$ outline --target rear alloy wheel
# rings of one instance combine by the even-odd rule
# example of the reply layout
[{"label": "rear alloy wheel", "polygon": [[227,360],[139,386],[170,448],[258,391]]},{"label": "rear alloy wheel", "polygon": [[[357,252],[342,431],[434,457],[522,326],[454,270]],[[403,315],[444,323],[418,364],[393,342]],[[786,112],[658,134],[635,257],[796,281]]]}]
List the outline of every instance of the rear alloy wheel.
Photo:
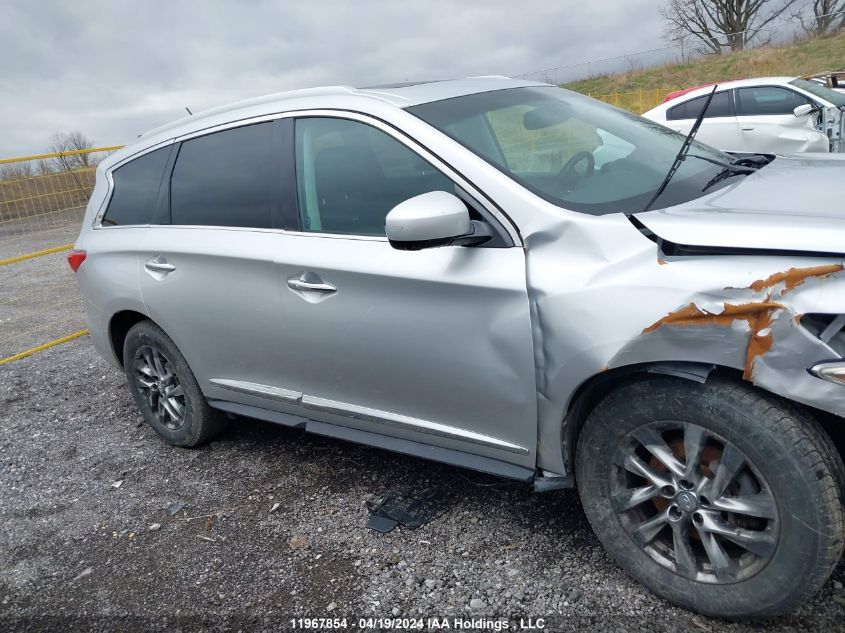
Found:
[{"label": "rear alloy wheel", "polygon": [[842,464],[823,429],[805,412],[747,385],[713,377],[704,384],[663,376],[629,383],[608,394],[591,412],[578,438],[576,461],[577,484],[586,515],[608,552],[631,574],[660,595],[684,607],[715,617],[740,618],[774,616],[794,609],[817,592],[832,571],[842,554],[845,521],[837,476]]},{"label": "rear alloy wheel", "polygon": [[191,447],[203,444],[226,427],[226,421],[222,414],[210,408],[193,374],[183,356],[171,339],[155,324],[150,321],[143,321],[131,327],[124,342],[123,354],[125,374],[134,398],[146,422],[164,439],[173,445]]},{"label": "rear alloy wheel", "polygon": [[138,387],[145,397],[151,410],[155,416],[157,423],[172,431],[176,431],[184,425],[186,408],[184,390],[176,373],[174,365],[161,350],[148,345],[143,345],[135,352],[134,365]]}]

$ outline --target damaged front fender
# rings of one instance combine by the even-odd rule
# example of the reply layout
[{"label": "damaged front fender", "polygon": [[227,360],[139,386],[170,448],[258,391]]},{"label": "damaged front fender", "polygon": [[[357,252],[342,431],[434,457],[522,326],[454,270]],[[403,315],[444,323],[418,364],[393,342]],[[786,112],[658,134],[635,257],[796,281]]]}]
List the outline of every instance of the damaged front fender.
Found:
[{"label": "damaged front fender", "polygon": [[688,301],[644,329],[642,334],[623,347],[607,364],[610,368],[668,358],[703,360],[743,370],[743,379],[777,394],[840,415],[845,415],[845,387],[813,377],[806,369],[821,361],[840,357],[832,347],[801,325],[801,315],[809,313],[843,313],[845,292],[845,278],[842,264],[825,264],[811,267],[794,267],[755,281],[746,287],[731,287],[693,295]]}]

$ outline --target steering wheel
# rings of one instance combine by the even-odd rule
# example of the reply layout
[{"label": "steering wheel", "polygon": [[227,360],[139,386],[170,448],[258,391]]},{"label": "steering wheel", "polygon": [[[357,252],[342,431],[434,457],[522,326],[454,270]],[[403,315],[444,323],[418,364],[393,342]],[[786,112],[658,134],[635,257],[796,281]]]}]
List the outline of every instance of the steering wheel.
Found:
[{"label": "steering wheel", "polygon": [[[578,176],[578,180],[583,177],[592,176],[595,170],[595,159],[593,153],[586,151],[579,151],[568,160],[558,172],[557,179],[564,185],[576,184],[577,180],[572,176]],[[586,159],[587,163],[587,168],[584,176],[579,176],[574,170],[575,166]]]}]

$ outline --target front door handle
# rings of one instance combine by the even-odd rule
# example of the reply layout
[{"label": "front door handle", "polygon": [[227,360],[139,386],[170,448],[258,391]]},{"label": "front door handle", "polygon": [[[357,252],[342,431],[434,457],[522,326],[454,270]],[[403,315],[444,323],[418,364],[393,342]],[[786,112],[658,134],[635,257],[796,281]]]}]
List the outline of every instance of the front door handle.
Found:
[{"label": "front door handle", "polygon": [[289,288],[299,291],[325,293],[323,294],[333,293],[337,291],[336,287],[330,284],[323,282],[310,282],[297,278],[288,279],[288,284]]},{"label": "front door handle", "polygon": [[174,265],[170,264],[164,257],[159,255],[145,263],[145,268],[149,271],[165,275],[172,272],[176,269]]},{"label": "front door handle", "polygon": [[742,131],[752,131],[756,128],[750,127],[744,127],[743,126]]}]

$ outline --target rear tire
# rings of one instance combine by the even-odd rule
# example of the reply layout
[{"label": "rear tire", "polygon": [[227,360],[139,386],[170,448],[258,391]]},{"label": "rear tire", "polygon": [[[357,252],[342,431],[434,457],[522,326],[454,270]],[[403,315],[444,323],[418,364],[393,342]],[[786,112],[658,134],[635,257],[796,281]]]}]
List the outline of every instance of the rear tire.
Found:
[{"label": "rear tire", "polygon": [[146,320],[138,323],[129,330],[125,339],[123,351],[124,369],[131,392],[146,422],[166,441],[174,446],[193,447],[203,444],[226,428],[226,421],[222,414],[210,408],[195,378],[182,354],[163,330],[151,321]]},{"label": "rear tire", "polygon": [[585,513],[605,548],[627,572],[658,594],[683,607],[718,618],[762,618],[789,612],[813,596],[828,578],[842,554],[845,525],[840,490],[842,462],[830,439],[811,417],[770,395],[743,384],[714,377],[703,384],[675,378],[654,378],[624,385],[604,398],[590,414],[579,437],[576,458],[577,482]]}]

